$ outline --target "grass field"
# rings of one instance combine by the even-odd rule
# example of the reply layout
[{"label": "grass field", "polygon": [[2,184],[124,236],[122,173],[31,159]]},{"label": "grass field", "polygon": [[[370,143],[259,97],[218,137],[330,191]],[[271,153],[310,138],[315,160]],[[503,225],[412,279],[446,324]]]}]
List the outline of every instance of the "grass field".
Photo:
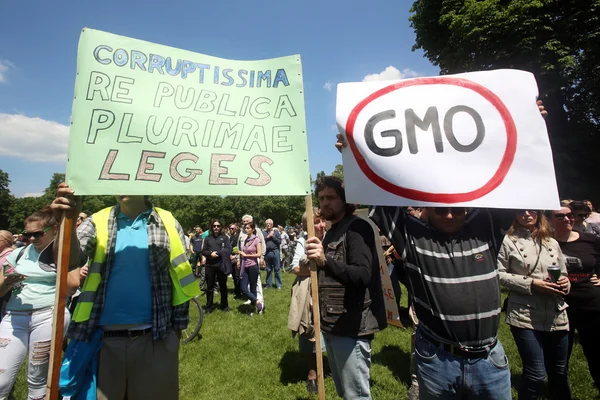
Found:
[{"label": "grass field", "polygon": [[[298,350],[298,343],[287,329],[290,289],[294,277],[290,274],[283,274],[284,290],[269,289],[265,291],[266,311],[264,315],[247,316],[243,301],[234,300],[232,294],[229,300],[231,311],[227,313],[217,311],[205,316],[200,336],[180,349],[180,398],[184,400],[200,399],[215,400],[288,399],[293,400],[317,398],[308,395],[305,388],[306,369]],[[371,376],[373,399],[405,399],[409,383],[410,331],[389,327],[376,335],[373,345]],[[570,364],[571,386],[575,399],[594,399],[598,396],[587,368],[587,364],[580,347],[577,343]],[[500,328],[500,337],[508,356],[512,373],[513,397],[517,398],[515,388],[521,376],[521,361],[512,337],[503,317]],[[26,399],[26,374],[22,367],[15,389],[15,399]],[[327,375],[325,381],[326,399],[337,399],[332,378]],[[402,303],[406,304],[405,290]],[[205,300],[203,296],[200,301],[204,306]],[[230,279],[229,284],[232,290],[233,285]]]}]

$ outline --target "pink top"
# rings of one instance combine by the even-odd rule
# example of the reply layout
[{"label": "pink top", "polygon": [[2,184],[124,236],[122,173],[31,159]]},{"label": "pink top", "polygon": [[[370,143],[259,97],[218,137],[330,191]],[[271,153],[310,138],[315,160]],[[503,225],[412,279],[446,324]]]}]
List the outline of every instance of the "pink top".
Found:
[{"label": "pink top", "polygon": [[13,249],[11,248],[6,248],[5,250],[0,253],[0,267],[1,269],[6,261],[6,258],[12,253]]},{"label": "pink top", "polygon": [[[257,254],[258,250],[257,248],[260,243],[260,239],[256,236],[252,235],[245,240],[242,251],[248,254]],[[244,257],[241,265],[245,268],[249,268],[258,264],[258,257]]]}]

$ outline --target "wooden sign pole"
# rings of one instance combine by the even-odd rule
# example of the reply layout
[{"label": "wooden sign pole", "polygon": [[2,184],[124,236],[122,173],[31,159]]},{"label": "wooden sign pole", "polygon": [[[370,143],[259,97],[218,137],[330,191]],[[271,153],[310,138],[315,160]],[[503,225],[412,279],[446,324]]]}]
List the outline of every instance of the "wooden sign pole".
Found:
[{"label": "wooden sign pole", "polygon": [[56,292],[54,305],[54,309],[50,359],[49,360],[49,370],[47,382],[47,389],[46,400],[59,400],[59,381],[62,356],[62,347],[64,335],[64,322],[66,302],[67,279],[72,235],[73,218],[63,215],[59,236],[58,261],[56,268],[57,275]]},{"label": "wooden sign pole", "polygon": [[[310,264],[310,273],[313,308],[313,313],[316,351],[317,371],[318,393],[319,400],[325,400],[324,387],[323,356],[322,351],[319,304],[318,284],[316,264],[312,261]],[[307,195],[305,199],[305,206],[307,218],[307,229],[309,237],[314,237],[315,235],[313,212],[312,195]]]}]

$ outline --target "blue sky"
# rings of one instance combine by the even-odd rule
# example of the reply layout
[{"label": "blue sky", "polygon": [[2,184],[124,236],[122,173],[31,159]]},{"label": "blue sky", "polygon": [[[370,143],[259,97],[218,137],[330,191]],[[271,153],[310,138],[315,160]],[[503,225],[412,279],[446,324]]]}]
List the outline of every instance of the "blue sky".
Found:
[{"label": "blue sky", "polygon": [[10,174],[12,193],[18,197],[39,193],[47,186],[53,173],[65,171],[69,119],[72,103],[78,41],[81,29],[87,27],[223,58],[246,60],[301,54],[303,63],[310,170],[313,176],[322,169],[329,174],[342,159],[335,149],[335,88],[337,83],[370,79],[397,79],[403,77],[438,75],[439,70],[428,62],[420,51],[411,52],[415,35],[408,22],[411,1],[343,1],[337,0],[289,2],[283,1],[174,2],[142,1],[111,1],[97,2],[0,1],[0,169]]}]

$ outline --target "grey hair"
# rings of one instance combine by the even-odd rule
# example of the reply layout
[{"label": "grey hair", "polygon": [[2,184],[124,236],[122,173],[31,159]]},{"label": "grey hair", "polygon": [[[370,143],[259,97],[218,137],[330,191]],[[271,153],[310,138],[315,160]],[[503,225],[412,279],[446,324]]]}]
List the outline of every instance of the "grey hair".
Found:
[{"label": "grey hair", "polygon": [[243,216],[242,219],[242,220],[249,219],[250,219],[251,222],[253,222],[253,217],[250,215],[247,214]]},{"label": "grey hair", "polygon": [[273,222],[273,220],[271,219],[267,219],[265,222],[265,224],[269,222],[269,220],[272,224]]}]

